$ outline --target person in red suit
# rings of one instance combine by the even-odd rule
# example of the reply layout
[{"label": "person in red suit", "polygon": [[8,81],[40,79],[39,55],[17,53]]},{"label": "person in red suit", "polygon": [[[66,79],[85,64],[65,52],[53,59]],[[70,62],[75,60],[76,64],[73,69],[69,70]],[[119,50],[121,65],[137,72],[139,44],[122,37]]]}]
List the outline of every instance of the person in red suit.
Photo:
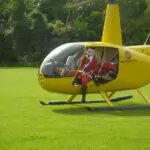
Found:
[{"label": "person in red suit", "polygon": [[115,63],[109,62],[107,62],[103,64],[101,70],[100,75],[102,76],[106,76],[108,73],[110,75],[114,73],[115,71],[115,65],[116,67]]},{"label": "person in red suit", "polygon": [[80,67],[78,71],[77,72],[76,77],[79,79],[81,79],[82,91],[82,102],[85,102],[86,100],[87,87],[87,83],[92,80],[93,80],[94,74],[98,72],[98,63],[97,59],[96,59],[94,54],[94,50],[93,50],[90,48],[88,48],[85,55],[82,58],[82,62]]}]

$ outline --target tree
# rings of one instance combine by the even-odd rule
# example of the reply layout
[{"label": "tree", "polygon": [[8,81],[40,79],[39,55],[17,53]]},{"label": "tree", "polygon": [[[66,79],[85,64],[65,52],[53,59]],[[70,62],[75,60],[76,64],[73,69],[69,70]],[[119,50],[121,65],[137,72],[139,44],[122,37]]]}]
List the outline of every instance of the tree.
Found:
[{"label": "tree", "polygon": [[145,14],[144,14],[148,7],[148,4],[146,0],[131,0],[133,1],[127,0],[121,0],[117,2],[120,4],[121,20],[121,24],[122,28],[123,38],[124,43],[129,45],[138,44],[142,44],[143,39],[145,39],[145,31],[143,31],[145,24],[144,26],[145,18]]},{"label": "tree", "polygon": [[[4,0],[0,2],[0,62],[19,62],[26,63],[31,62],[40,63],[43,59],[47,53],[48,53],[54,48],[61,44],[68,42],[81,41],[100,41],[103,29],[105,13],[106,4],[106,0],[40,0]],[[129,45],[134,44],[143,44],[150,30],[149,25],[150,27],[150,7],[147,2],[147,0],[117,0],[119,4],[120,8],[121,18],[121,24],[124,44],[125,43]]]},{"label": "tree", "polygon": [[46,15],[49,22],[57,20],[62,20],[64,23],[66,19],[66,12],[67,14],[66,10],[67,11],[64,7],[66,2],[66,0],[43,0],[39,1],[39,9],[42,13]]},{"label": "tree", "polygon": [[10,1],[5,0],[7,1],[1,1],[0,4],[0,62],[2,63],[11,62],[9,61],[14,62],[16,62],[17,59],[16,52],[12,50],[13,44],[13,32],[12,19],[12,15],[13,3],[14,2]]}]

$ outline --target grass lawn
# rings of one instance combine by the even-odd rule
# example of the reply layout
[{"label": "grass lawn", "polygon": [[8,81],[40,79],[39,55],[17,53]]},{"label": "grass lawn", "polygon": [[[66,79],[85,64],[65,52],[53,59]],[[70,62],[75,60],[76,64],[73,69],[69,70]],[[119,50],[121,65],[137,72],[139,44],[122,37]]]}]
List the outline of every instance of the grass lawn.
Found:
[{"label": "grass lawn", "polygon": [[[45,91],[39,86],[37,78],[37,69],[31,68],[0,68],[0,103],[0,150],[71,150],[150,150],[150,109],[144,110],[134,110],[112,111],[89,112],[82,105],[66,106],[43,106],[38,102],[41,100],[49,101],[47,100],[58,100],[67,98],[67,95],[56,94],[52,94]],[[134,91],[129,91],[129,93],[133,93],[134,98],[128,101],[118,103],[122,105],[131,104],[145,104],[142,98]],[[147,86],[141,89],[145,93],[150,97],[150,86]],[[100,99],[98,95],[88,95],[88,99]],[[121,92],[116,95],[122,95],[128,92]]]}]

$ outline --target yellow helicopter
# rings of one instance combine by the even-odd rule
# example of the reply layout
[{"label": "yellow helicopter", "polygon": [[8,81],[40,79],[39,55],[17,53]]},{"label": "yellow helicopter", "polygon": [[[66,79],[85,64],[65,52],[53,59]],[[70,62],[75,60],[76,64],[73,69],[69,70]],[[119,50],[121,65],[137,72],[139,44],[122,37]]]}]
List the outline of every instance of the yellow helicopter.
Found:
[{"label": "yellow helicopter", "polygon": [[[105,102],[109,104],[107,105],[113,106],[112,102],[116,102],[122,100],[132,98],[132,96],[128,96],[120,97],[113,99],[110,98],[118,91],[136,89],[139,94],[143,97],[146,102],[150,104],[150,102],[143,94],[140,90],[141,87],[146,85],[150,83],[150,76],[149,72],[150,68],[150,45],[146,45],[146,42],[144,45],[126,46],[122,45],[122,38],[120,21],[120,17],[119,6],[115,0],[108,0],[106,11],[105,20],[103,30],[102,40],[95,42],[81,42],[67,43],[60,46],[50,52],[46,57],[42,63],[39,70],[38,75],[39,82],[42,88],[47,91],[57,93],[62,93],[71,95],[68,100],[64,101],[48,102],[39,101],[44,105],[49,104],[49,105],[58,104],[67,104],[82,103],[82,101],[76,101],[72,100],[81,93],[82,84],[73,84],[76,78],[77,73],[68,76],[68,71],[69,65],[66,63],[70,60],[72,60],[72,68],[77,72],[82,64],[82,60],[81,58],[86,52],[87,48],[93,49],[96,58],[98,62],[98,72],[95,74],[94,79],[87,83],[87,94],[95,93],[99,93],[105,99],[102,101],[86,101],[86,103],[92,103]],[[114,75],[112,76],[109,74],[103,76],[100,74],[102,67],[104,63],[111,63],[115,64],[115,70],[112,74]]]}]

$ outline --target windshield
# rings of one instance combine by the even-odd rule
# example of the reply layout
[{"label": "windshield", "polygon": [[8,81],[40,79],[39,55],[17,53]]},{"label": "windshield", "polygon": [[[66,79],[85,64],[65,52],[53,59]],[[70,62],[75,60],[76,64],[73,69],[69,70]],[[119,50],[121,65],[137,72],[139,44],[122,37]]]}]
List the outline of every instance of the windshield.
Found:
[{"label": "windshield", "polygon": [[63,77],[68,77],[69,75],[67,74],[68,70],[73,69],[77,69],[80,63],[80,59],[84,52],[84,45],[80,43],[69,43],[62,45],[51,51],[46,57],[41,65],[40,70],[40,72],[42,72],[44,76],[48,78]]}]

